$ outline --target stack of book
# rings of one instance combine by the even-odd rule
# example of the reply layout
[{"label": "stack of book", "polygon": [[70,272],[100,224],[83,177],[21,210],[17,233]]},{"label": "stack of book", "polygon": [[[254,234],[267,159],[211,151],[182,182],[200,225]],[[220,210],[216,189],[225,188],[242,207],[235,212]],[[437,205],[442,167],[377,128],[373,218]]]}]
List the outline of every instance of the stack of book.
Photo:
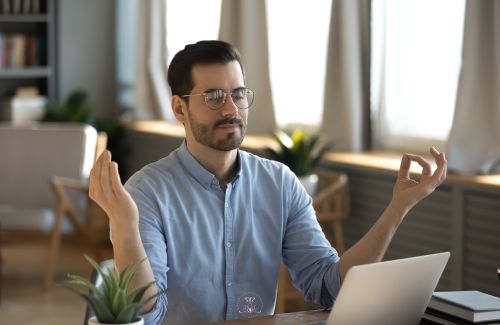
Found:
[{"label": "stack of book", "polygon": [[0,14],[35,14],[39,13],[41,9],[40,6],[41,5],[40,0],[2,0],[0,3]]},{"label": "stack of book", "polygon": [[18,68],[40,66],[46,63],[45,52],[46,41],[44,35],[26,34],[6,34],[0,33],[0,68]]},{"label": "stack of book", "polygon": [[424,320],[428,320],[432,324],[473,324],[477,323],[486,324],[500,324],[500,298],[478,291],[450,291],[446,292],[435,292],[432,297],[427,309],[423,317]]}]

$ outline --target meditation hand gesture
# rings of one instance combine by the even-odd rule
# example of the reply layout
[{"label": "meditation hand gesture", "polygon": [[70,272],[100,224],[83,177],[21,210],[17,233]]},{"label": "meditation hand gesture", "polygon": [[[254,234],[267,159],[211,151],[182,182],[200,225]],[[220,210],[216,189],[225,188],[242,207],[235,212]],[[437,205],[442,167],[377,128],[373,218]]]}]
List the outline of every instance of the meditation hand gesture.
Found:
[{"label": "meditation hand gesture", "polygon": [[[392,203],[401,208],[406,210],[410,209],[421,200],[433,192],[446,178],[447,162],[444,153],[439,153],[434,147],[430,147],[430,152],[435,159],[437,166],[436,170],[432,173],[430,164],[422,157],[417,155],[407,154],[403,155],[399,172],[398,177],[393,190],[393,194]],[[410,168],[412,160],[416,162],[422,167],[422,173],[420,179],[417,181],[410,178]]]},{"label": "meditation hand gesture", "polygon": [[129,227],[136,227],[138,224],[138,208],[130,195],[125,189],[121,183],[117,163],[111,160],[111,153],[106,150],[98,159],[92,169],[90,174],[89,195],[106,213],[110,220],[111,228],[115,230],[118,228]]}]

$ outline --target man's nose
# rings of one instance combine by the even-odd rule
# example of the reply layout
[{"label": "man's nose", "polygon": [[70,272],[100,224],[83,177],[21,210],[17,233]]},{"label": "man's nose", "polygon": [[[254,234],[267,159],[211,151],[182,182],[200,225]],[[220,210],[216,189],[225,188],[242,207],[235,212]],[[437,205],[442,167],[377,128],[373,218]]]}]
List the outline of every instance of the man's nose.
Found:
[{"label": "man's nose", "polygon": [[228,93],[226,101],[223,106],[221,110],[222,111],[222,115],[227,116],[236,116],[238,113],[239,109],[234,102],[232,96],[229,94]]}]

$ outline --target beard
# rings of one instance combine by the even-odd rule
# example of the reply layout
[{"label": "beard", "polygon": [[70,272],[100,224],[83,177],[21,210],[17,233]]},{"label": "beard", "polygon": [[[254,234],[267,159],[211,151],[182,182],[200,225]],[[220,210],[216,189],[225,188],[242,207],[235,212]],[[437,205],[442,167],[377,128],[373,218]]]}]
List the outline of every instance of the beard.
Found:
[{"label": "beard", "polygon": [[[220,151],[230,151],[239,148],[245,136],[247,125],[241,118],[225,118],[218,121],[211,126],[196,121],[188,109],[188,117],[192,132],[196,141],[201,144]],[[235,132],[227,133],[224,138],[217,139],[215,134],[217,127],[226,124],[239,124],[239,132]]]}]

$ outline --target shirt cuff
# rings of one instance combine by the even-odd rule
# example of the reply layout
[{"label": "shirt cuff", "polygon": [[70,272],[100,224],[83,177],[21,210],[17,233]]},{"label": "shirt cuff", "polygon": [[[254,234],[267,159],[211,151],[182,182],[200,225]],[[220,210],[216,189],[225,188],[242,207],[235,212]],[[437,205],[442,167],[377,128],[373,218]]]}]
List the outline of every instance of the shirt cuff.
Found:
[{"label": "shirt cuff", "polygon": [[148,312],[141,315],[144,319],[144,323],[150,325],[157,325],[161,324],[166,312],[167,302],[166,295],[164,294],[160,294],[162,295],[159,295],[155,304],[153,308]]},{"label": "shirt cuff", "polygon": [[331,308],[334,303],[339,292],[341,286],[340,279],[339,260],[338,262],[333,263],[329,269],[325,274],[322,287],[321,294],[321,305],[327,308]]}]

